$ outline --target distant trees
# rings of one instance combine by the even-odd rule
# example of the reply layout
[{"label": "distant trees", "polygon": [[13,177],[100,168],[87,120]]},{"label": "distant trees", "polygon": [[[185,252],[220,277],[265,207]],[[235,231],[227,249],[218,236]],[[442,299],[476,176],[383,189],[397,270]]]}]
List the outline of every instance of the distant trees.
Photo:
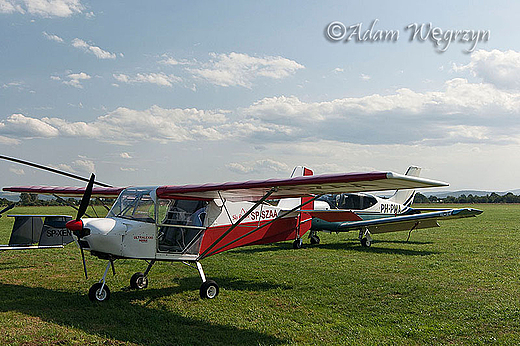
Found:
[{"label": "distant trees", "polygon": [[514,194],[510,192],[504,195],[500,195],[494,192],[483,196],[476,196],[471,194],[467,195],[463,194],[458,197],[450,196],[443,198],[438,198],[437,196],[433,196],[427,197],[420,193],[417,193],[414,200],[414,203],[448,203],[452,204],[461,203],[469,204],[474,203],[520,203],[520,196]]},{"label": "distant trees", "polygon": [[[81,203],[79,198],[68,198],[64,199],[60,198],[46,199],[39,199],[39,194],[20,193],[19,201],[16,205],[23,206],[62,206],[73,205],[77,206]],[[93,205],[101,205],[102,202],[110,206],[114,202],[110,199],[103,198],[99,199],[91,199],[90,204]],[[0,205],[9,205],[15,203],[4,198],[0,199]]]}]

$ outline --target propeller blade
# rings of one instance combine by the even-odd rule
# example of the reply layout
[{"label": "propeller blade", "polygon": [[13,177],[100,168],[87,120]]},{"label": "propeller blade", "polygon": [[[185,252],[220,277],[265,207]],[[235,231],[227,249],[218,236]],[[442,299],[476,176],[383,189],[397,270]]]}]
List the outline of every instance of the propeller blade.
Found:
[{"label": "propeller blade", "polygon": [[15,207],[16,203],[14,203],[1,210],[0,213],[0,217],[1,217],[3,213]]},{"label": "propeller blade", "polygon": [[78,211],[76,219],[77,221],[81,219],[81,218],[85,213],[87,209],[89,204],[95,178],[95,175],[92,173],[88,184],[83,195]]},{"label": "propeller blade", "polygon": [[82,258],[84,272],[86,280],[88,280],[88,277],[86,264],[83,248],[80,244],[79,247],[80,245],[80,250]]},{"label": "propeller blade", "polygon": [[[32,167],[52,172],[58,174],[66,176],[70,178],[77,179],[85,182],[90,181],[86,178],[64,171],[34,163],[27,161],[3,155],[0,155],[0,159],[6,160],[14,162]],[[97,185],[104,187],[114,187],[110,185],[100,182],[93,182]]]}]

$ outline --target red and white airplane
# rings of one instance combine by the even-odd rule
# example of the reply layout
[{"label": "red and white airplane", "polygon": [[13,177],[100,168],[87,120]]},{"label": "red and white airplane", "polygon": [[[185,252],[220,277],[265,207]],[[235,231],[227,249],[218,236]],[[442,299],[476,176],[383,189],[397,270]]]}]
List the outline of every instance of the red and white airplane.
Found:
[{"label": "red and white airplane", "polygon": [[[130,287],[137,289],[145,288],[148,284],[147,276],[156,261],[178,261],[197,269],[202,280],[200,291],[201,298],[214,298],[219,294],[219,288],[216,282],[206,279],[200,261],[209,256],[241,246],[271,243],[289,240],[295,240],[295,247],[301,246],[301,238],[311,227],[312,216],[305,211],[313,210],[313,201],[325,194],[347,193],[447,186],[447,183],[389,172],[350,173],[310,176],[311,170],[300,169],[303,175],[286,179],[277,179],[197,185],[129,187],[125,188],[111,187],[94,187],[96,177],[92,174],[86,188],[37,186],[4,187],[3,191],[49,194],[60,196],[83,196],[76,219],[68,222],[67,226],[73,233],[81,250],[86,276],[86,270],[83,250],[88,250],[93,255],[108,262],[101,280],[89,289],[89,298],[94,301],[104,301],[110,297],[110,291],[106,283],[106,277],[115,260],[123,258],[147,260],[148,266],[144,272],[135,273],[130,280]],[[82,218],[87,208],[91,197],[118,197],[105,218]],[[288,209],[284,207],[287,197],[290,201],[299,200]],[[265,201],[281,199],[280,205],[274,206]]]}]

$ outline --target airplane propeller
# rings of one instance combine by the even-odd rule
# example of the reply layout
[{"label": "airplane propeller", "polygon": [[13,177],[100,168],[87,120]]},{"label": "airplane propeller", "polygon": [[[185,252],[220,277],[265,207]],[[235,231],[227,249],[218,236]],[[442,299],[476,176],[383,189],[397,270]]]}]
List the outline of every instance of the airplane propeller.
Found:
[{"label": "airplane propeller", "polygon": [[71,230],[78,239],[78,243],[81,253],[84,271],[86,280],[88,278],[87,270],[83,247],[80,240],[84,236],[88,235],[88,231],[84,229],[82,220],[81,219],[87,210],[92,193],[93,187],[95,180],[95,174],[92,173],[88,183],[81,200],[79,208],[77,214],[76,219],[71,221],[67,222],[66,227],[67,229]]},{"label": "airplane propeller", "polygon": [[7,211],[10,210],[15,207],[16,203],[14,203],[6,207],[2,210],[0,212],[0,217],[2,217],[2,214]]}]

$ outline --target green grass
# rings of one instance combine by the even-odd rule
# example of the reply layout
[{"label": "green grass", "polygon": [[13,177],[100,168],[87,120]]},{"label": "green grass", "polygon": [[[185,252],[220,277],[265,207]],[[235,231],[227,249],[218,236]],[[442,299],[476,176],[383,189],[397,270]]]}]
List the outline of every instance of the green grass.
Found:
[{"label": "green grass", "polygon": [[[199,300],[198,295],[200,280],[196,271],[178,263],[159,263],[151,270],[149,287],[141,291],[126,291],[131,274],[145,269],[146,263],[134,260],[116,260],[116,276],[107,278],[113,297],[103,304],[90,303],[86,295],[89,287],[101,277],[106,262],[87,256],[90,280],[84,280],[79,252],[74,243],[62,249],[32,251],[0,252],[0,344],[40,345],[101,344],[105,345],[230,344],[252,345],[291,344],[383,344],[402,345],[445,344],[520,344],[520,294],[519,290],[520,256],[520,205],[475,205],[485,212],[477,218],[442,222],[441,228],[413,232],[410,241],[405,243],[407,232],[375,235],[372,248],[361,248],[354,233],[321,235],[322,244],[294,251],[290,242],[270,245],[241,248],[211,257],[202,262],[207,276],[217,281],[222,291],[215,300]],[[57,213],[76,214],[70,208],[16,208],[12,213]],[[7,243],[13,220],[2,216],[0,220],[0,242]]]}]

